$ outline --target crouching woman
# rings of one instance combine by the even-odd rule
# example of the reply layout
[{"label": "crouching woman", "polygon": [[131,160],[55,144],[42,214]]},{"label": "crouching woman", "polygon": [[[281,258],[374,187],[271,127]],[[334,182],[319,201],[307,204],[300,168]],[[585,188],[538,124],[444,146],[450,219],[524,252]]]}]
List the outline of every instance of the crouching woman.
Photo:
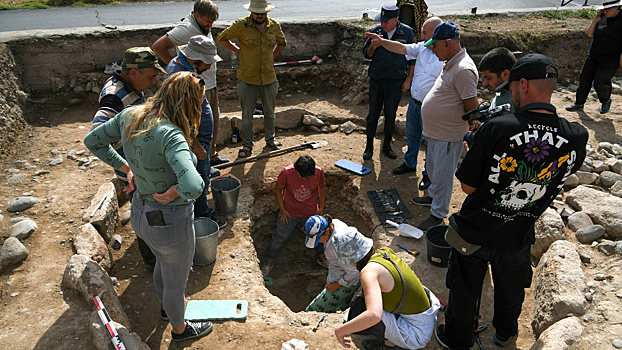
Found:
[{"label": "crouching woman", "polygon": [[409,266],[398,257],[391,248],[374,249],[372,240],[355,231],[343,236],[333,244],[340,264],[350,264],[356,266],[360,273],[363,295],[353,300],[351,304],[347,322],[335,328],[335,335],[342,346],[350,348],[352,340],[360,349],[390,349],[394,347],[417,349],[425,347],[432,336],[437,313],[440,308],[440,302],[433,293],[423,286],[419,279]]}]

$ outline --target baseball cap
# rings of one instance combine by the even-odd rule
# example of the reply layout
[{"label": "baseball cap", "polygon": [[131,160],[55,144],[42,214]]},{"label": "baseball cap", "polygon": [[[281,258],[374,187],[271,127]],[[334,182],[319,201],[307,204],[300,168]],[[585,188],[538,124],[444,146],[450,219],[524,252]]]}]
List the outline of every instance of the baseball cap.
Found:
[{"label": "baseball cap", "polygon": [[332,240],[339,265],[347,265],[352,263],[356,263],[363,259],[372,248],[373,246],[373,240],[364,236],[353,227],[349,227],[349,230],[333,236]]},{"label": "baseball cap", "polygon": [[192,60],[196,60],[204,62],[206,64],[212,64],[217,62],[221,62],[223,60],[217,54],[217,49],[215,43],[206,36],[204,35],[197,35],[190,38],[188,44],[179,47],[180,52],[186,57]]},{"label": "baseball cap", "polygon": [[450,21],[446,21],[441,23],[442,24],[437,25],[433,33],[432,39],[428,40],[424,45],[426,47],[433,45],[436,41],[441,40],[445,40],[452,39],[460,37],[459,30],[458,26],[454,24],[454,23]]},{"label": "baseball cap", "polygon": [[155,68],[159,70],[164,73],[167,72],[159,65],[158,60],[156,55],[152,49],[148,47],[133,47],[125,50],[125,58],[123,63],[127,69],[136,69]]},{"label": "baseball cap", "polygon": [[[558,78],[558,71],[552,60],[546,56],[538,53],[533,53],[531,54],[527,54],[516,61],[511,70],[509,75],[508,82],[517,81],[521,79],[531,80],[549,78]],[[552,67],[555,69],[555,72],[547,72],[547,70]]]},{"label": "baseball cap", "polygon": [[385,22],[391,19],[396,18],[399,16],[399,8],[395,5],[383,5],[380,14],[378,14],[375,18],[376,22],[377,21]]},{"label": "baseball cap", "polygon": [[323,216],[315,215],[308,218],[305,224],[304,229],[307,236],[305,239],[305,245],[309,248],[315,248],[319,243],[320,238],[325,232],[328,227],[328,222]]}]

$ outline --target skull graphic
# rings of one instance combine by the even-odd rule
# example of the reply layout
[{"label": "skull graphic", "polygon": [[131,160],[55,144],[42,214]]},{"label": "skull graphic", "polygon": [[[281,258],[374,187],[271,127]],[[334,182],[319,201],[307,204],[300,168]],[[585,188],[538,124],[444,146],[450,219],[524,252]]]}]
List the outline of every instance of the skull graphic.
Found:
[{"label": "skull graphic", "polygon": [[519,210],[529,203],[539,199],[546,193],[546,186],[533,183],[519,183],[518,181],[514,180],[508,188],[512,192],[506,193],[501,195],[501,205],[508,209],[515,210]]}]

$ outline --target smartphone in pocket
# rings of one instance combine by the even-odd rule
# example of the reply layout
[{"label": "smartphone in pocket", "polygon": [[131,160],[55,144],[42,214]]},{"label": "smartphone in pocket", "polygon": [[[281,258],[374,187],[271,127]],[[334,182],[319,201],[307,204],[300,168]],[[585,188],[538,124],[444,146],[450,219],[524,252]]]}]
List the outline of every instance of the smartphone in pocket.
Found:
[{"label": "smartphone in pocket", "polygon": [[154,211],[150,211],[146,212],[146,216],[148,225],[151,226],[165,226],[164,218],[161,210],[154,210]]}]

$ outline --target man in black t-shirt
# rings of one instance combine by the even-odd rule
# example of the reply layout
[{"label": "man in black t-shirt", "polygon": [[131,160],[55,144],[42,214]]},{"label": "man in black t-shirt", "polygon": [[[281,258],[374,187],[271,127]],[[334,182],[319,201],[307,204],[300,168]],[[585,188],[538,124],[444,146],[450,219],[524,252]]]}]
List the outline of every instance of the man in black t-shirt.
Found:
[{"label": "man in black t-shirt", "polygon": [[485,274],[490,263],[495,287],[495,298],[493,323],[496,333],[493,338],[494,343],[502,347],[509,344],[518,331],[518,320],[525,294],[523,289],[531,285],[530,245],[535,241],[534,222],[543,213],[559,192],[568,176],[577,171],[584,162],[588,137],[586,129],[577,123],[571,123],[557,116],[555,108],[549,103],[556,84],[557,69],[550,59],[540,54],[529,54],[518,60],[511,70],[508,80],[516,113],[492,119],[483,124],[475,136],[473,144],[456,174],[467,197],[460,211],[450,217],[446,239],[452,246],[446,283],[450,291],[446,312],[446,324],[436,325],[436,338],[443,347],[453,349],[469,349],[474,343],[473,334],[477,301],[480,295]]}]

